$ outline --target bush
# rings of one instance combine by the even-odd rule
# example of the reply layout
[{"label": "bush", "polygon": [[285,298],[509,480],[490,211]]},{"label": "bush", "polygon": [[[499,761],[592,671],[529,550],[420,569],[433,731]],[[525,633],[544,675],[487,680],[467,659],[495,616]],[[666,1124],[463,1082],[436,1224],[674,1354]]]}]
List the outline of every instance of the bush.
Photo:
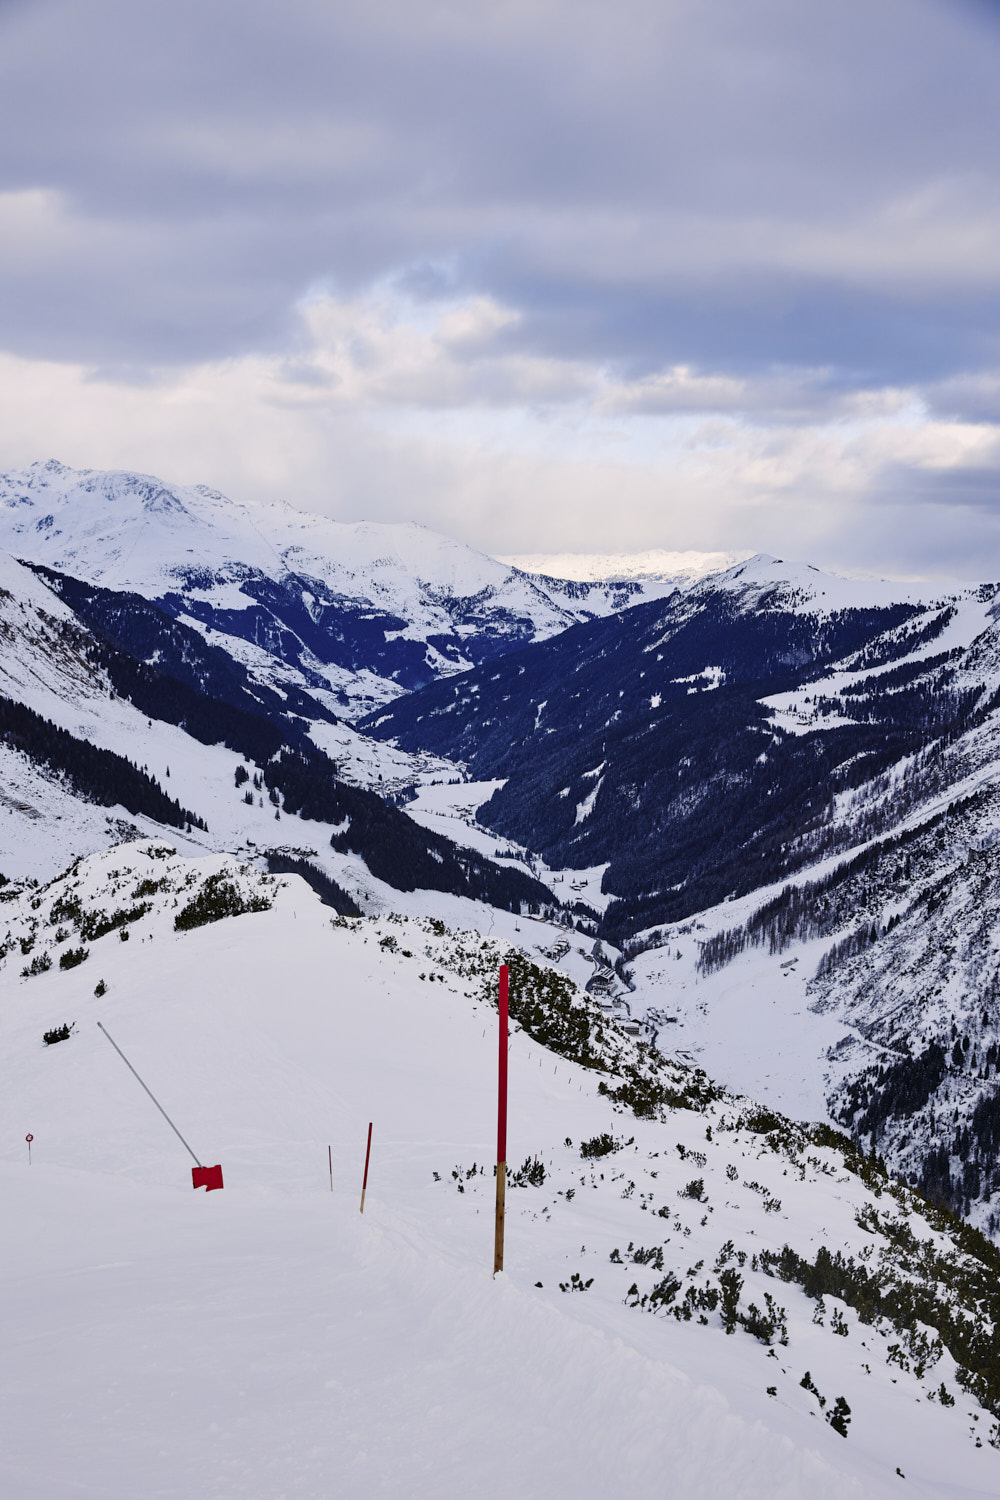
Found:
[{"label": "bush", "polygon": [[60,955],[59,966],[60,970],[69,970],[84,962],[89,955],[89,949],[82,947],[74,949],[68,949]]},{"label": "bush", "polygon": [[847,1430],[851,1415],[851,1409],[843,1396],[838,1396],[833,1409],[828,1417],[829,1425],[842,1436],[846,1438],[848,1434]]},{"label": "bush", "polygon": [[59,1042],[68,1039],[71,1033],[71,1027],[67,1023],[48,1031],[43,1034],[43,1039],[46,1045],[51,1045]]},{"label": "bush", "polygon": [[598,1158],[612,1153],[619,1147],[612,1134],[608,1132],[604,1132],[586,1141],[581,1143],[580,1152],[582,1158]]},{"label": "bush", "polygon": [[508,1172],[508,1186],[513,1187],[540,1186],[544,1183],[546,1174],[544,1164],[528,1157],[516,1173]]},{"label": "bush", "polygon": [[193,929],[232,916],[268,910],[271,904],[266,897],[254,895],[244,897],[237,885],[220,872],[207,878],[197,895],[175,917],[175,929],[183,931]]}]

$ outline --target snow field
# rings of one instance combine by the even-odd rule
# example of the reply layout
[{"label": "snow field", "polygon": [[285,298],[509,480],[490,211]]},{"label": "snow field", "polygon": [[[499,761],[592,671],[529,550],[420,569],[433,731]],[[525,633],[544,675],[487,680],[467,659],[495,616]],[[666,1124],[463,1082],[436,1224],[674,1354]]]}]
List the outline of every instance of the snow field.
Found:
[{"label": "snow field", "polygon": [[[208,873],[234,868],[220,855],[190,865],[133,844],[87,860],[73,878],[87,903],[111,909],[143,871],[171,878],[124,944],[115,931],[93,942],[85,964],[19,980],[20,951],[1,970],[0,1170],[4,1183],[2,1317],[7,1336],[0,1378],[7,1444],[0,1466],[4,1490],[27,1500],[63,1500],[64,1496],[143,1497],[516,1496],[842,1497],[899,1494],[898,1463],[913,1494],[971,1496],[996,1492],[997,1453],[972,1445],[974,1407],[955,1384],[947,1355],[923,1383],[884,1362],[884,1338],[846,1312],[849,1336],[834,1338],[796,1287],[743,1269],[746,1301],[770,1290],[787,1311],[790,1344],[768,1348],[749,1336],[624,1306],[632,1282],[645,1294],[663,1273],[629,1259],[628,1245],[661,1246],[666,1269],[700,1284],[727,1239],[738,1249],[864,1246],[854,1215],[871,1195],[823,1149],[804,1176],[752,1132],[733,1129],[738,1101],[671,1113],[665,1125],[613,1111],[594,1078],[515,1030],[511,1041],[510,1168],[537,1156],[547,1171],[540,1187],[509,1188],[505,1276],[491,1279],[497,1018],[474,981],[460,979],[426,921],[382,919],[338,926],[297,878],[268,885],[274,909],[176,934],[174,905]],[[96,1027],[100,1018],[206,1164],[223,1163],[224,1193],[191,1193],[189,1157]],[[800,1380],[806,1368],[829,1403],[844,1393],[853,1411],[848,1440],[834,1433]],[[375,1124],[366,1214],[357,1213],[367,1120]],[[621,1149],[585,1161],[579,1144],[608,1131]],[[44,1048],[40,1032],[65,1020],[78,1024],[69,1042]],[[958,1402],[947,1410],[927,1400],[927,1388],[944,1378]],[[575,1273],[594,1282],[584,1295],[559,1291]],[[334,1146],[334,1193],[329,1192],[327,1144]],[[698,1177],[705,1200],[680,1195]],[[30,1171],[22,1137],[35,1134]]]}]

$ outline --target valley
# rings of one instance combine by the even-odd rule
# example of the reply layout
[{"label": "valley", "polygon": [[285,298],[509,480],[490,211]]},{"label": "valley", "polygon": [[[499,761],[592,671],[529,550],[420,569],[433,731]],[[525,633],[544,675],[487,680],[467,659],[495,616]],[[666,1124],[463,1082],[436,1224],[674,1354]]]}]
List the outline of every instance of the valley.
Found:
[{"label": "valley", "polygon": [[[348,525],[129,474],[44,464],[0,477],[0,1011],[5,1067],[1,1166],[14,1214],[3,1233],[22,1385],[4,1392],[18,1437],[6,1477],[27,1500],[57,1500],[80,1453],[100,1495],[134,1489],[152,1444],[172,1453],[153,1495],[233,1494],[312,1494],[335,1452],[353,1453],[338,1493],[398,1493],[389,1426],[404,1432],[428,1493],[460,1496],[486,1461],[488,1391],[525,1440],[502,1457],[504,1492],[602,1494],[625,1480],[652,1495],[664,1470],[686,1474],[684,1496],[898,1493],[985,1495],[995,1490],[1000,1396],[995,1355],[1000,1035],[1000,649],[997,585],[851,581],[769,556],[638,563],[615,578],[557,579],[479,555],[416,527]],[[497,969],[512,968],[510,1264],[490,1282]],[[226,1193],[192,1201],[183,1154],[97,1030],[98,1019],[149,1070],[225,1174]],[[56,1382],[66,1441],[43,1472],[29,1462],[54,1351],[67,1340],[82,1350]],[[356,1214],[357,1140],[369,1118],[378,1131],[371,1206]],[[286,1439],[248,1419],[281,1380]],[[568,1447],[569,1410],[594,1412],[586,1443]],[[61,1326],[36,1337],[50,1295]],[[71,1288],[90,1275],[96,1301],[74,1300]],[[27,1130],[37,1143],[29,1177],[20,1156]],[[437,1391],[422,1434],[420,1390]]]}]

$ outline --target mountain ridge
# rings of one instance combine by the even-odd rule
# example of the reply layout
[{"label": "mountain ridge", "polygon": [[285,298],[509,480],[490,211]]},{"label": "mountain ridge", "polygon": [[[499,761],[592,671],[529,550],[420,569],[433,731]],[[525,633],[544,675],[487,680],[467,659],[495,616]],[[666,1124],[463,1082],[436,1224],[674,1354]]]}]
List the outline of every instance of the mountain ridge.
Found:
[{"label": "mountain ridge", "polygon": [[14,555],[101,586],[141,594],[206,632],[219,634],[250,670],[275,687],[289,680],[307,691],[325,691],[335,712],[351,715],[441,675],[449,675],[525,641],[555,633],[570,624],[669,590],[669,584],[629,581],[598,583],[537,579],[415,523],[342,522],[296,510],[285,502],[253,503],[233,501],[206,486],[181,486],[127,471],[77,471],[52,460],[0,475],[0,544]]}]

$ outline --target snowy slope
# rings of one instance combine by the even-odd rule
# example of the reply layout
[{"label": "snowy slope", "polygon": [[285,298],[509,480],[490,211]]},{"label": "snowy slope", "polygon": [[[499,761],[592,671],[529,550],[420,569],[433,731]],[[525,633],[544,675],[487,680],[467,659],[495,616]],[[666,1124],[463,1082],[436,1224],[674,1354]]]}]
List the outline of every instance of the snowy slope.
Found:
[{"label": "snowy slope", "polygon": [[[267,882],[218,858],[191,864],[152,842],[114,850],[0,909],[13,927],[37,924],[36,950],[66,950],[78,912],[148,903],[148,911],[91,942],[84,962],[19,980],[20,948],[5,959],[0,1165],[9,1212],[2,1217],[4,1491],[25,1500],[61,1500],[69,1493],[124,1497],[402,1497],[663,1495],[698,1500],[898,1495],[901,1471],[912,1494],[937,1497],[996,1493],[995,1420],[964,1388],[935,1331],[862,1320],[853,1306],[760,1269],[786,1245],[810,1262],[823,1245],[866,1267],[880,1288],[919,1281],[921,1257],[943,1290],[964,1271],[970,1308],[984,1269],[925,1217],[918,1202],[865,1169],[867,1186],[840,1153],[667,1063],[657,1067],[592,1009],[589,1034],[605,1065],[584,1069],[515,1027],[511,1042],[510,1163],[541,1180],[509,1187],[505,1275],[491,1279],[496,1016],[487,999],[503,949],[423,921],[334,922],[299,881]],[[177,933],[173,920],[214,873],[272,907]],[[99,1019],[160,1097],[203,1162],[222,1162],[226,1189],[210,1196],[190,1192],[190,1158],[96,1027]],[[636,1119],[597,1091],[644,1073],[679,1091],[660,1118]],[[356,1211],[367,1120],[375,1124],[365,1217]],[[64,1020],[77,1023],[69,1041],[45,1048],[40,1031]],[[846,1439],[829,1424],[839,1397],[850,1407]],[[34,1134],[30,1169],[22,1137]],[[733,1289],[730,1315],[717,1294]]]},{"label": "snowy slope", "polygon": [[[522,862],[498,866],[421,829],[404,814],[354,782],[376,785],[390,797],[424,780],[454,779],[454,768],[371,745],[346,726],[317,721],[314,742],[337,759],[329,760],[310,747],[294,714],[287,725],[246,713],[244,697],[236,714],[171,678],[155,678],[139,709],[127,696],[135,682],[106,642],[98,641],[28,568],[0,555],[0,638],[6,648],[0,652],[0,871],[7,878],[48,878],[70,859],[164,827],[186,848],[237,852],[260,863],[273,852],[286,860],[307,860],[363,910],[380,910],[387,902],[419,912],[426,887],[437,891],[434,900],[471,923],[490,926],[499,916],[483,899],[505,909],[555,905]],[[213,665],[195,660],[195,681],[202,667],[212,676]]]}]

